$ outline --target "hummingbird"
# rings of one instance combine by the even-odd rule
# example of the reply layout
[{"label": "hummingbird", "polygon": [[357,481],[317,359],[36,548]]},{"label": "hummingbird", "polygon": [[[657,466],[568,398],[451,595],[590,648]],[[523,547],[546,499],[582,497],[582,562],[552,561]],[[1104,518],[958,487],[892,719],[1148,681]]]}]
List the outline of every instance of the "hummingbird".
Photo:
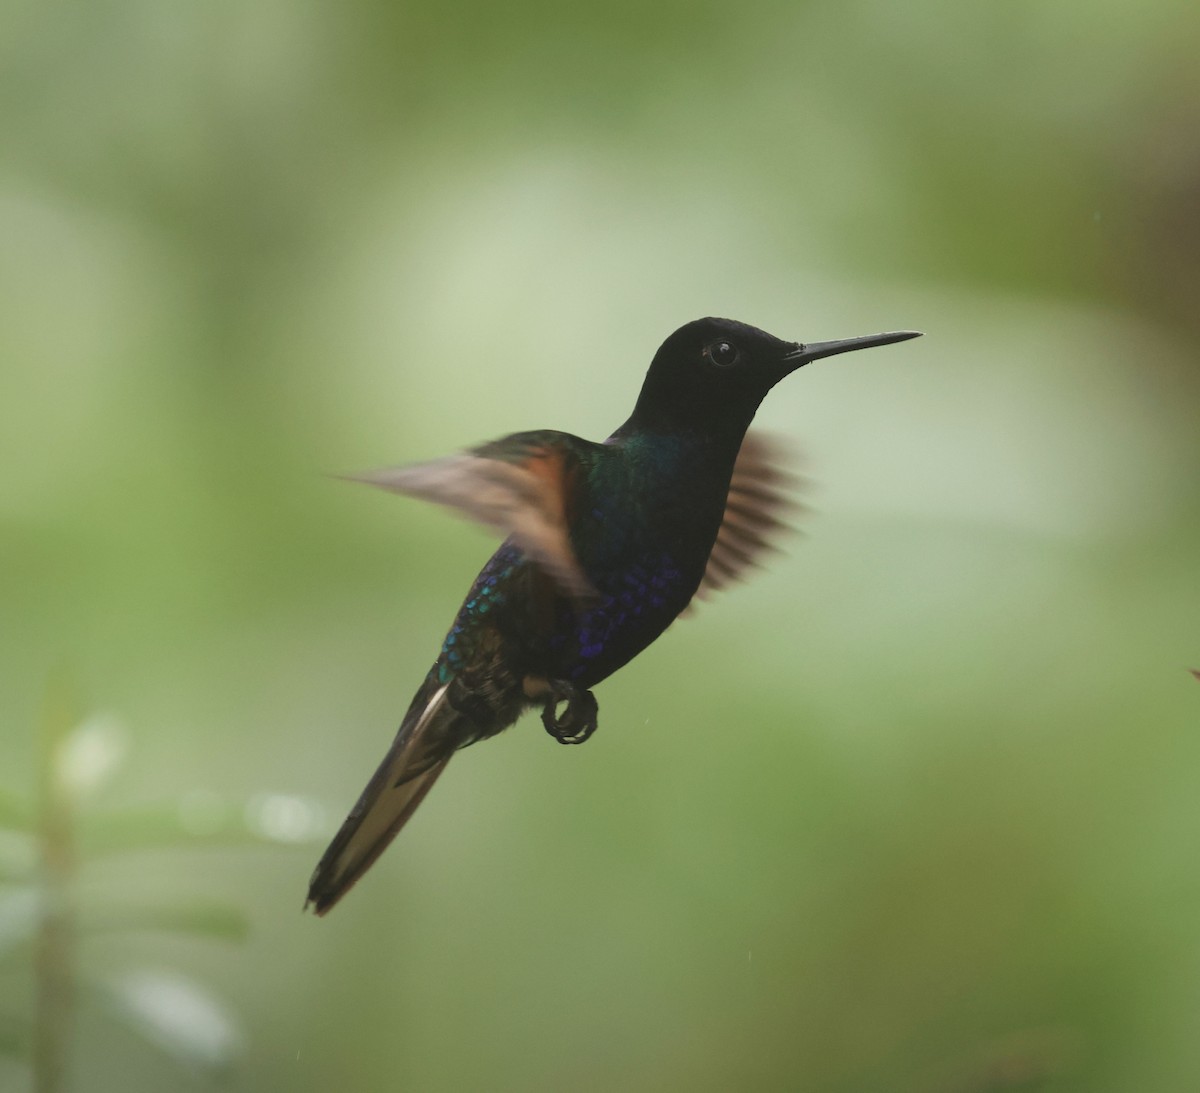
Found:
[{"label": "hummingbird", "polygon": [[654,355],[630,418],[601,444],[553,429],[516,433],[447,458],[355,476],[370,485],[442,504],[496,531],[504,541],[479,572],[380,765],[320,860],[311,878],[305,906],[324,916],[365,873],[405,824],[459,749],[502,732],[530,708],[540,708],[545,731],[561,744],[581,744],[597,729],[598,705],[591,689],[644,650],[699,596],[721,587],[756,563],[784,522],[791,476],[780,470],[771,444],[748,429],[761,402],[776,383],[812,360],[918,337],[920,332],[900,331],[826,342],[790,343],[739,321],[709,317],[687,323],[669,336]]}]

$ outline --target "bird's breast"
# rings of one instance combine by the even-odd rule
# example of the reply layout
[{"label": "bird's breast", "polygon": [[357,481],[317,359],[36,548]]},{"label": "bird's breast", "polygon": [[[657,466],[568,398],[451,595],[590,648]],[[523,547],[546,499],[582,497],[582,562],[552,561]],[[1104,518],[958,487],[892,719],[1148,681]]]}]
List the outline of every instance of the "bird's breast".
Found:
[{"label": "bird's breast", "polygon": [[661,551],[629,561],[619,569],[591,574],[599,596],[595,604],[582,608],[565,600],[558,603],[549,648],[552,673],[581,685],[590,687],[621,667],[655,640],[675,619],[691,597],[698,577],[685,571],[668,551]]}]

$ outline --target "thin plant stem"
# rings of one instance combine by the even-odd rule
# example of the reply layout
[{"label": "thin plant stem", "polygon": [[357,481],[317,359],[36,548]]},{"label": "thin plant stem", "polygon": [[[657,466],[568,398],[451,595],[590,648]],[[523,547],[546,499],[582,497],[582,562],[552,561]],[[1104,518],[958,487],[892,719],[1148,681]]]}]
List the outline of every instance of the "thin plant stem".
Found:
[{"label": "thin plant stem", "polygon": [[72,901],[72,882],[74,863],[70,793],[61,775],[60,753],[73,721],[67,684],[60,677],[49,684],[39,731],[39,809],[37,838],[40,863],[40,906],[34,948],[35,1005],[32,1052],[33,1086],[35,1093],[63,1093],[74,999],[74,921]]}]

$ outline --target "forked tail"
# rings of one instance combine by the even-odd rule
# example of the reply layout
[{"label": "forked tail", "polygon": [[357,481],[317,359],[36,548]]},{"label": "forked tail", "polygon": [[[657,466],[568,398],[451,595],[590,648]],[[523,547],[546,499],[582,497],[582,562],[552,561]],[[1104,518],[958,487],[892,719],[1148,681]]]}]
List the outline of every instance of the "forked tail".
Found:
[{"label": "forked tail", "polygon": [[311,878],[305,908],[312,907],[317,916],[328,912],[370,867],[412,815],[453,755],[458,739],[453,726],[459,716],[447,702],[448,683],[436,688],[424,687],[408,711],[393,744],[322,857]]}]

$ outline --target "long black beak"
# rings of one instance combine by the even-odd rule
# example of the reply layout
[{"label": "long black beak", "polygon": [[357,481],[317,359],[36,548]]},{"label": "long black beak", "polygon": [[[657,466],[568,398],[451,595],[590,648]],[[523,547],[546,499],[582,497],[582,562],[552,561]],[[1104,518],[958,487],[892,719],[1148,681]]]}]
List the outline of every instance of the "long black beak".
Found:
[{"label": "long black beak", "polygon": [[797,344],[796,348],[785,355],[783,359],[792,371],[813,360],[851,351],[899,342],[922,336],[922,332],[912,331],[898,331],[832,341]]}]

